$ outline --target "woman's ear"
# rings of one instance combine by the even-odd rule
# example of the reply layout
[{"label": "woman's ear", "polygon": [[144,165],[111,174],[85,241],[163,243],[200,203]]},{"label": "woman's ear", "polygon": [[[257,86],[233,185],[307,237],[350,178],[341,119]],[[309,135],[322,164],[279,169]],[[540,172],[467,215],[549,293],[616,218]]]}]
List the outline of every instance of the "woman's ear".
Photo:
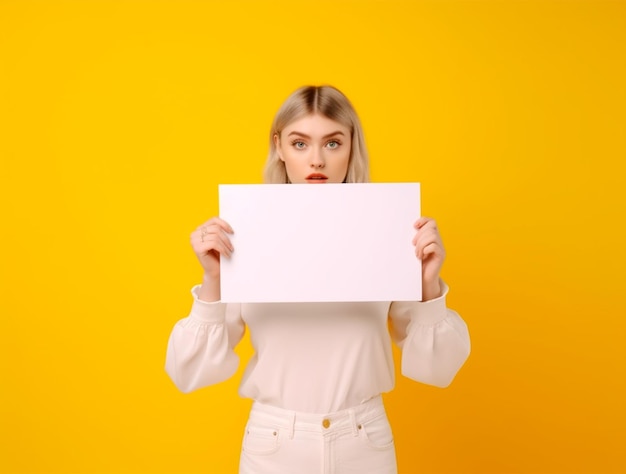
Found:
[{"label": "woman's ear", "polygon": [[284,162],[280,148],[280,141],[279,134],[277,133],[275,133],[273,137],[273,139],[276,151],[278,156],[280,160]]}]

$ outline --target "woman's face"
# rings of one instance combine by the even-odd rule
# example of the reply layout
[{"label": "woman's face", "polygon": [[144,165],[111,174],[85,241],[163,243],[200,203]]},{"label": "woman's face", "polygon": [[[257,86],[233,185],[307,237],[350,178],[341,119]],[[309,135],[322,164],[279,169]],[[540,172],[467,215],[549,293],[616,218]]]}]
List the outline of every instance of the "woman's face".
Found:
[{"label": "woman's face", "polygon": [[274,135],[274,141],[280,158],[285,164],[287,174],[291,183],[309,183],[313,184],[328,183],[340,183],[344,181],[347,173],[351,148],[351,134],[349,129],[337,122],[318,114],[306,116],[293,122],[283,129],[280,137]]}]

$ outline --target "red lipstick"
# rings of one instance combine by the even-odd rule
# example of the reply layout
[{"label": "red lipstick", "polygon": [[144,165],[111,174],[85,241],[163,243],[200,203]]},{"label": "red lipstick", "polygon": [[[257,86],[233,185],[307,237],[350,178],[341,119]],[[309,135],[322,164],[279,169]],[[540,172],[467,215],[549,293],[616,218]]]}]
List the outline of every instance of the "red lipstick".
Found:
[{"label": "red lipstick", "polygon": [[312,173],[306,177],[306,181],[310,183],[325,183],[328,179],[328,177],[323,174],[319,173]]}]

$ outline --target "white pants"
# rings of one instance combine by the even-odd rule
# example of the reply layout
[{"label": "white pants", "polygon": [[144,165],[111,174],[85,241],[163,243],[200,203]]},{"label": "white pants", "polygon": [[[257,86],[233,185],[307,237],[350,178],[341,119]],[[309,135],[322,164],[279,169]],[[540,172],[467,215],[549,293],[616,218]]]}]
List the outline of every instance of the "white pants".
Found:
[{"label": "white pants", "polygon": [[295,412],[261,404],[254,402],[244,436],[239,469],[239,474],[397,474],[397,468],[393,437],[381,397],[378,396],[358,406],[334,413],[322,415]]}]

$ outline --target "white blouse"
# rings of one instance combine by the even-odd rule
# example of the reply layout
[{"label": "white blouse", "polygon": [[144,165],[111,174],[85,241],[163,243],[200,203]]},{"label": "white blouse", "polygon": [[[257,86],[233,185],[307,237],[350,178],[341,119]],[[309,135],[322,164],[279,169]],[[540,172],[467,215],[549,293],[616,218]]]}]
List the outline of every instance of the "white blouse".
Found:
[{"label": "white blouse", "polygon": [[391,339],[402,349],[401,373],[419,382],[442,387],[448,386],[469,355],[470,343],[467,326],[457,313],[446,307],[445,299],[448,289],[445,284],[442,297],[425,302],[275,303],[241,304],[208,303],[197,299],[197,286],[192,291],[194,302],[189,316],[179,321],[174,327],[169,340],[166,359],[166,371],[180,390],[187,392],[226,380],[236,372],[240,359],[233,350],[242,338],[247,324],[255,352],[245,370],[239,390],[241,396],[281,408],[312,413],[330,413],[357,405],[381,393],[391,390],[395,384]]}]

